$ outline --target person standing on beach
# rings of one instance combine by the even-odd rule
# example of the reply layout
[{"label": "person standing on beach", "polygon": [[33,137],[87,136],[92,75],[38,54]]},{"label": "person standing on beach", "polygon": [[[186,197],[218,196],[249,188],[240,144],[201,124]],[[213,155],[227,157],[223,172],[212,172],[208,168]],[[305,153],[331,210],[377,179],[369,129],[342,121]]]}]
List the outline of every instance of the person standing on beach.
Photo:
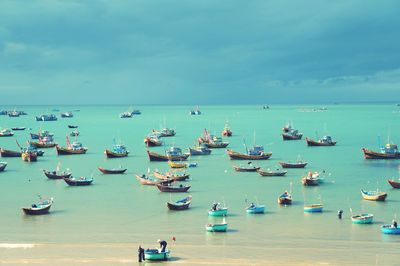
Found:
[{"label": "person standing on beach", "polygon": [[139,245],[138,252],[138,262],[142,262],[143,259],[143,261],[145,260],[144,253],[144,249],[140,246]]}]

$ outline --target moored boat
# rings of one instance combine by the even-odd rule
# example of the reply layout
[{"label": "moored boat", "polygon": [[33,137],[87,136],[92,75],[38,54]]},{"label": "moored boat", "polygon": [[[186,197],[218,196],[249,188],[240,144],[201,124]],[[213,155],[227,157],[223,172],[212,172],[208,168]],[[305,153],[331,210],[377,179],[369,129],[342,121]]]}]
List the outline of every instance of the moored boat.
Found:
[{"label": "moored boat", "polygon": [[1,157],[21,157],[21,153],[20,151],[16,151],[6,150],[2,148],[0,148],[0,153]]},{"label": "moored boat", "polygon": [[384,146],[386,147],[380,147],[380,151],[378,152],[373,151],[365,148],[362,148],[362,150],[364,154],[364,158],[367,159],[400,159],[400,153],[398,149],[398,145],[389,143]]},{"label": "moored boat", "polygon": [[190,176],[191,175],[185,172],[169,171],[165,173],[163,173],[157,170],[156,169],[153,173],[154,177],[155,177],[162,180],[168,180],[183,181],[189,178]]},{"label": "moored boat", "polygon": [[32,140],[39,139],[41,136],[41,138],[48,137],[52,138],[54,135],[55,134],[48,132],[50,131],[44,130],[43,131],[39,131],[39,133],[38,134],[32,133],[30,133],[31,138]]},{"label": "moored boat", "polygon": [[121,174],[125,173],[127,169],[125,168],[126,169],[121,168],[117,169],[113,168],[114,169],[106,169],[102,167],[98,167],[99,171],[103,173],[104,174]]},{"label": "moored boat", "polygon": [[105,149],[107,150],[103,151],[107,158],[114,158],[127,157],[129,153],[126,148],[123,144],[114,144],[112,150]]},{"label": "moored boat", "polygon": [[257,172],[262,176],[283,176],[288,172],[283,170],[278,169],[274,170],[266,169],[268,170],[258,169]]},{"label": "moored boat", "polygon": [[170,161],[168,161],[168,164],[170,168],[186,168],[187,166],[187,164],[186,163],[182,163]]},{"label": "moored boat", "polygon": [[331,136],[324,136],[324,137],[316,141],[308,138],[306,138],[306,141],[308,146],[333,146],[337,144],[337,142],[332,140]]},{"label": "moored boat", "polygon": [[303,207],[304,212],[313,213],[318,212],[322,212],[323,210],[323,205],[321,204],[310,204],[308,205],[304,205],[304,209]]},{"label": "moored boat", "polygon": [[273,153],[269,152],[265,153],[263,147],[261,146],[254,146],[253,149],[251,149],[245,154],[233,151],[234,150],[227,149],[228,156],[229,156],[231,160],[266,160],[270,158],[272,154]]},{"label": "moored boat", "polygon": [[352,223],[357,224],[371,224],[373,221],[373,214],[361,214],[357,215],[352,215],[351,218]]},{"label": "moored boat", "polygon": [[44,174],[50,179],[60,179],[69,178],[71,176],[71,172],[67,172],[63,171],[62,172],[57,170],[53,171],[43,170]]},{"label": "moored boat", "polygon": [[88,178],[84,177],[76,178],[71,176],[68,178],[64,178],[64,181],[70,186],[84,186],[91,185],[94,179],[92,178]]},{"label": "moored boat", "polygon": [[190,188],[192,186],[188,185],[184,185],[180,184],[181,185],[167,184],[163,183],[159,183],[155,185],[157,186],[157,188],[162,192],[187,192]]},{"label": "moored boat", "polygon": [[12,137],[14,134],[10,129],[6,128],[1,130],[0,131],[0,137]]},{"label": "moored boat", "polygon": [[302,179],[302,184],[305,186],[315,186],[319,185],[320,181],[319,180],[319,173],[315,172],[316,173],[309,172],[307,176],[303,176]]},{"label": "moored boat", "polygon": [[154,186],[159,183],[160,183],[160,181],[155,179],[153,179],[149,177],[144,174],[142,175],[136,175],[136,179],[143,185],[150,185]]},{"label": "moored boat", "polygon": [[27,215],[41,215],[49,213],[50,208],[53,203],[53,198],[43,200],[42,198],[38,203],[33,204],[29,207],[25,208],[26,207],[22,208],[23,212]]},{"label": "moored boat", "polygon": [[173,210],[184,210],[188,209],[190,204],[191,204],[192,200],[192,196],[189,195],[189,196],[183,199],[173,202],[167,202],[166,204],[168,208],[168,209]]},{"label": "moored boat", "polygon": [[44,114],[43,115],[37,116],[36,117],[36,121],[57,121],[57,117],[53,114],[47,114],[49,115]]},{"label": "moored boat", "polygon": [[228,208],[224,207],[222,207],[220,203],[213,203],[213,204],[212,208],[208,211],[208,215],[211,216],[215,217],[216,216],[226,216],[228,213]]},{"label": "moored boat", "polygon": [[132,118],[133,117],[133,113],[128,111],[126,112],[120,113],[119,117],[122,118]]},{"label": "moored boat", "polygon": [[211,148],[226,148],[229,144],[229,142],[224,142],[221,137],[220,137],[215,136],[211,139],[206,143],[205,142],[206,147]]},{"label": "moored boat", "polygon": [[228,227],[228,224],[226,223],[210,223],[206,225],[206,231],[209,232],[226,232]]},{"label": "moored boat", "polygon": [[242,165],[238,166],[234,165],[233,167],[236,172],[256,172],[261,168],[258,166],[253,166],[250,161],[248,164],[244,166]]},{"label": "moored boat", "polygon": [[397,180],[397,181],[393,179],[389,180],[387,180],[388,182],[393,188],[400,189],[400,179]]},{"label": "moored boat", "polygon": [[0,172],[4,171],[7,165],[7,162],[0,162]]},{"label": "moored boat", "polygon": [[146,249],[144,252],[144,256],[146,261],[165,261],[169,259],[170,255],[170,251],[168,250],[161,252],[160,250],[156,249]]},{"label": "moored boat", "polygon": [[278,203],[282,205],[288,205],[292,204],[292,195],[290,194],[286,191],[278,197]]},{"label": "moored boat", "polygon": [[39,137],[38,141],[30,141],[30,145],[31,145],[37,148],[52,148],[58,145],[54,142],[52,137],[48,136],[45,137]]},{"label": "moored boat", "polygon": [[212,151],[212,150],[205,146],[205,144],[199,144],[201,145],[196,145],[193,147],[189,148],[189,152],[190,156],[205,155],[210,155]]},{"label": "moored boat", "polygon": [[282,128],[282,136],[283,140],[299,140],[302,138],[303,134],[304,133],[301,133],[297,130],[293,128],[291,124],[288,123],[287,125]]},{"label": "moored boat", "polygon": [[297,161],[295,162],[279,162],[279,163],[282,167],[283,168],[304,168],[308,163],[309,162]]},{"label": "moored boat", "polygon": [[68,125],[68,128],[74,129],[78,128],[78,125]]},{"label": "moored boat", "polygon": [[226,123],[223,130],[222,131],[222,136],[229,137],[233,136],[232,135],[232,132],[228,123]]},{"label": "moored boat", "polygon": [[22,131],[26,129],[26,127],[15,127],[11,128],[13,131]]},{"label": "moored boat", "polygon": [[387,197],[387,193],[386,192],[376,191],[366,191],[362,189],[361,190],[362,197],[366,200],[375,201],[385,201],[386,197]]},{"label": "moored boat", "polygon": [[80,154],[84,154],[86,153],[88,149],[85,147],[83,147],[81,143],[76,141],[75,141],[71,144],[69,140],[68,136],[66,136],[66,142],[67,146],[66,147],[62,147],[58,145],[56,146],[57,154],[60,155],[67,155]]},{"label": "moored boat", "polygon": [[166,155],[164,155],[154,152],[152,152],[148,150],[147,151],[150,161],[182,161],[186,160],[189,156],[188,154],[182,154],[182,150],[179,148],[175,147],[171,147],[170,149],[166,151]]},{"label": "moored boat", "polygon": [[147,147],[151,147],[160,146],[162,145],[162,141],[155,135],[152,135],[145,137],[144,142],[145,143]]},{"label": "moored boat", "polygon": [[61,117],[64,118],[72,118],[73,117],[73,113],[71,112],[63,112],[62,114],[61,112]]},{"label": "moored boat", "polygon": [[256,205],[252,203],[251,203],[249,207],[246,208],[246,212],[250,214],[261,214],[265,212],[265,205]]},{"label": "moored boat", "polygon": [[70,136],[75,137],[79,136],[80,133],[78,132],[80,131],[74,130],[70,133]]},{"label": "moored boat", "polygon": [[390,234],[399,235],[400,233],[400,227],[396,227],[390,224],[386,224],[381,226],[381,232],[384,234]]}]

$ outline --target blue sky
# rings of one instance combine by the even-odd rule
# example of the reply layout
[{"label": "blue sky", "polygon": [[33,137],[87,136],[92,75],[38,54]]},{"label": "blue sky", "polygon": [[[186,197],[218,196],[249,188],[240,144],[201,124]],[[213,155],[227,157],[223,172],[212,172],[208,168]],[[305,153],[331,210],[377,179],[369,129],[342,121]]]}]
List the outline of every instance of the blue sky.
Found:
[{"label": "blue sky", "polygon": [[256,0],[251,1],[179,0],[151,1],[147,0],[129,1],[60,1],[52,0],[34,1],[2,0],[0,4],[0,104],[149,104],[318,103],[352,101],[400,101],[400,3],[396,1],[278,1]]}]

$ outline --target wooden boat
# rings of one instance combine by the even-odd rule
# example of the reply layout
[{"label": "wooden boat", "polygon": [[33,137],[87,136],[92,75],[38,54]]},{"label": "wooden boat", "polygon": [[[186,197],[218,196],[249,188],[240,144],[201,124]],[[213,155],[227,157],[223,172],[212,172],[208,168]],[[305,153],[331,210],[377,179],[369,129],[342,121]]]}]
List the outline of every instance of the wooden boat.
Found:
[{"label": "wooden boat", "polygon": [[85,147],[83,147],[81,143],[76,141],[75,141],[71,144],[69,140],[68,136],[66,136],[66,142],[67,146],[65,147],[61,147],[58,145],[56,146],[57,154],[60,155],[67,155],[80,154],[84,154],[86,153],[88,149]]},{"label": "wooden boat", "polygon": [[71,112],[63,112],[65,113],[61,113],[61,117],[64,118],[72,118],[73,117],[73,113]]},{"label": "wooden boat", "polygon": [[283,140],[300,140],[302,138],[303,134],[298,132],[297,130],[293,130],[291,131],[290,131],[286,133],[282,133],[282,136]]},{"label": "wooden boat", "polygon": [[374,191],[366,191],[362,189],[361,190],[362,197],[366,200],[375,201],[385,201],[386,197],[387,197],[387,193],[386,192]]},{"label": "wooden boat", "polygon": [[236,170],[234,171],[241,172],[256,172],[261,168],[258,166],[254,166],[250,164],[246,166],[234,166],[232,167]]},{"label": "wooden boat", "polygon": [[315,186],[319,185],[319,181],[316,177],[310,176],[305,176],[303,177],[302,178],[302,184],[305,186]]},{"label": "wooden boat", "polygon": [[381,232],[384,234],[390,234],[399,235],[400,233],[400,227],[394,227],[394,226],[390,224],[386,224],[381,226]]},{"label": "wooden boat", "polygon": [[0,137],[12,137],[14,134],[11,130],[6,128],[7,129],[4,129],[0,130]]},{"label": "wooden boat", "polygon": [[387,180],[388,182],[393,188],[400,189],[400,180],[399,178],[396,182],[393,178],[392,180]]},{"label": "wooden boat", "polygon": [[68,178],[72,175],[71,174],[70,172],[66,172],[54,171],[43,170],[44,174],[50,179],[61,179]]},{"label": "wooden boat", "polygon": [[164,251],[166,252],[161,252],[160,250],[156,249],[146,249],[144,252],[144,256],[146,261],[166,261],[169,259],[170,255],[170,251],[168,250]]},{"label": "wooden boat", "polygon": [[39,137],[38,141],[30,141],[30,145],[37,148],[52,148],[58,145],[53,141],[53,138],[49,136],[43,137],[39,136]]},{"label": "wooden boat", "polygon": [[336,145],[337,142],[332,140],[331,136],[324,136],[324,137],[317,141],[307,138],[306,137],[306,141],[308,146],[332,146]]},{"label": "wooden boat", "polygon": [[279,163],[282,167],[283,168],[304,168],[308,163],[309,162],[298,161],[296,162],[279,162]]},{"label": "wooden boat", "polygon": [[371,224],[373,221],[373,214],[361,214],[359,215],[355,215],[351,216],[352,223],[357,224]]},{"label": "wooden boat", "polygon": [[226,232],[228,227],[228,224],[226,223],[210,223],[206,225],[206,231],[209,232]]},{"label": "wooden boat", "polygon": [[0,162],[0,172],[4,171],[7,165],[7,162]]},{"label": "wooden boat", "polygon": [[38,156],[36,152],[27,151],[27,150],[23,152],[22,151],[21,156],[22,160],[28,162],[36,162],[37,160],[37,158]]},{"label": "wooden boat", "polygon": [[49,213],[50,208],[53,202],[53,198],[51,198],[47,200],[42,200],[38,203],[30,205],[32,206],[27,208],[22,208],[23,212],[27,215],[41,215]]},{"label": "wooden boat", "polygon": [[290,194],[286,191],[278,197],[278,203],[282,205],[288,205],[292,204],[292,195]]},{"label": "wooden boat", "polygon": [[155,185],[157,186],[157,188],[162,192],[187,192],[190,188],[192,186],[188,185],[182,185],[182,184],[178,186],[178,185],[167,184],[163,183],[164,184],[159,183]]},{"label": "wooden boat", "polygon": [[262,176],[283,176],[288,172],[283,170],[278,169],[274,171],[275,170],[268,170],[270,169],[266,170],[258,169],[257,172]]},{"label": "wooden boat", "polygon": [[53,114],[47,114],[49,115],[44,114],[40,116],[36,116],[36,121],[57,121],[57,117]]},{"label": "wooden boat", "polygon": [[189,148],[189,152],[190,156],[205,155],[210,155],[212,151],[212,150],[207,147],[203,144],[202,144]]},{"label": "wooden boat", "polygon": [[265,205],[257,205],[251,204],[250,206],[246,208],[246,212],[250,214],[261,214],[265,212]]},{"label": "wooden boat", "polygon": [[214,136],[213,138],[206,143],[205,142],[206,147],[211,148],[226,148],[229,144],[229,142],[224,142],[223,143],[222,138]]},{"label": "wooden boat", "polygon": [[143,185],[151,185],[153,186],[160,182],[159,180],[155,180],[150,178],[143,174],[144,175],[136,175],[136,179]]},{"label": "wooden boat", "polygon": [[13,127],[12,130],[15,131],[22,131],[26,129],[26,127]]},{"label": "wooden boat", "polygon": [[165,127],[167,128],[164,128],[159,131],[158,131],[154,129],[152,130],[151,135],[155,135],[159,137],[171,137],[176,135],[176,133],[174,129],[172,129]]},{"label": "wooden boat", "polygon": [[129,152],[123,144],[116,144],[112,147],[114,148],[111,150],[106,149],[104,152],[107,158],[116,158],[127,157],[129,153]]},{"label": "wooden boat", "polygon": [[48,137],[52,138],[54,135],[55,134],[48,132],[50,131],[45,130],[43,131],[39,131],[39,133],[38,134],[32,133],[30,133],[31,139],[34,140],[41,138]]},{"label": "wooden boat", "polygon": [[168,161],[169,166],[172,168],[186,168],[187,166],[187,164],[185,163],[179,163],[171,161]]},{"label": "wooden boat", "polygon": [[169,171],[165,173],[163,173],[157,170],[156,169],[153,173],[154,177],[155,177],[162,180],[171,180],[171,179],[175,181],[183,181],[189,178],[191,174],[187,174],[186,172],[181,173],[173,171]]},{"label": "wooden boat", "polygon": [[389,143],[384,146],[386,147],[380,147],[380,151],[378,152],[373,151],[365,148],[362,148],[362,150],[364,154],[364,158],[367,159],[400,159],[400,153],[398,149],[398,145]]},{"label": "wooden boat", "polygon": [[158,137],[152,136],[148,136],[150,137],[145,137],[144,142],[145,143],[147,147],[151,147],[160,146],[162,145],[162,141],[157,138]]},{"label": "wooden boat", "polygon": [[228,123],[226,123],[224,129],[222,131],[222,136],[229,137],[230,137],[232,136],[232,132]]},{"label": "wooden boat", "polygon": [[184,210],[188,209],[190,204],[192,201],[192,196],[189,196],[185,198],[177,201],[175,202],[167,202],[166,204],[168,208],[168,209],[173,210]]},{"label": "wooden boat", "polygon": [[79,128],[78,127],[78,125],[68,125],[68,128],[73,129]]},{"label": "wooden boat", "polygon": [[6,150],[1,148],[0,151],[1,158],[2,157],[21,157],[21,153],[20,151],[16,151]]},{"label": "wooden boat", "polygon": [[101,171],[99,172],[102,172],[104,174],[121,174],[125,173],[127,169],[121,169],[123,168],[117,169],[107,169],[100,167],[97,168]]},{"label": "wooden boat", "polygon": [[94,179],[92,178],[81,177],[79,178],[75,178],[71,176],[68,178],[64,178],[64,181],[70,186],[84,186],[91,185]]},{"label": "wooden boat", "polygon": [[29,144],[26,148],[21,146],[18,142],[17,140],[16,142],[21,151],[21,156],[23,152],[29,152],[36,153],[38,157],[39,156],[43,156],[44,152],[45,151],[39,150],[35,147],[35,146],[30,143]]},{"label": "wooden boat", "polygon": [[304,208],[304,212],[312,213],[317,212],[322,212],[323,210],[323,205],[321,204],[312,204],[308,205],[305,205]]},{"label": "wooden boat", "polygon": [[166,155],[163,155],[158,153],[152,152],[148,150],[147,151],[150,161],[182,161],[186,160],[189,156],[188,154],[182,154],[182,150],[179,148],[175,147],[171,147],[167,152],[166,150]]},{"label": "wooden boat", "polygon": [[255,155],[249,154],[245,154],[236,152],[232,150],[227,149],[228,156],[229,156],[231,160],[266,160],[270,158],[272,154],[271,152],[265,153],[263,152],[259,154],[253,154]]},{"label": "wooden boat", "polygon": [[226,216],[228,212],[228,208],[224,207],[220,207],[222,206],[218,203],[214,203],[212,208],[208,211],[208,215],[211,216],[215,217],[218,216]]}]

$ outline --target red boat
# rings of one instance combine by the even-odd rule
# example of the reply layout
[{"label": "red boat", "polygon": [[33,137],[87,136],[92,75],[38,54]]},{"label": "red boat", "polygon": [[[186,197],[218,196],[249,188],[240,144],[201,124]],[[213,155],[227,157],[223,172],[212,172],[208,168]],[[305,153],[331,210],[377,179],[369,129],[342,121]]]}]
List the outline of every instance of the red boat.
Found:
[{"label": "red boat", "polygon": [[326,136],[321,139],[317,141],[306,138],[307,145],[310,146],[332,146],[336,145],[337,142],[332,140],[330,136]]},{"label": "red boat", "polygon": [[147,151],[150,161],[182,161],[186,160],[189,156],[189,154],[182,154],[182,152],[180,148],[175,147],[171,147],[170,150],[166,151],[166,155],[164,155],[154,152],[152,152],[148,150]]},{"label": "red boat", "polygon": [[393,188],[400,189],[400,179],[399,179],[396,181],[392,179],[393,180],[387,180],[388,182]]},{"label": "red boat", "polygon": [[67,147],[61,147],[58,145],[56,146],[57,154],[60,155],[65,155],[80,154],[84,154],[86,153],[88,149],[87,148],[82,146],[82,144],[76,141],[75,141],[71,144],[69,140],[68,136],[66,136],[66,141]]},{"label": "red boat", "polygon": [[362,150],[364,154],[365,159],[400,159],[400,153],[396,144],[391,144],[389,143],[384,146],[380,148],[380,152],[377,152],[363,148]]}]

